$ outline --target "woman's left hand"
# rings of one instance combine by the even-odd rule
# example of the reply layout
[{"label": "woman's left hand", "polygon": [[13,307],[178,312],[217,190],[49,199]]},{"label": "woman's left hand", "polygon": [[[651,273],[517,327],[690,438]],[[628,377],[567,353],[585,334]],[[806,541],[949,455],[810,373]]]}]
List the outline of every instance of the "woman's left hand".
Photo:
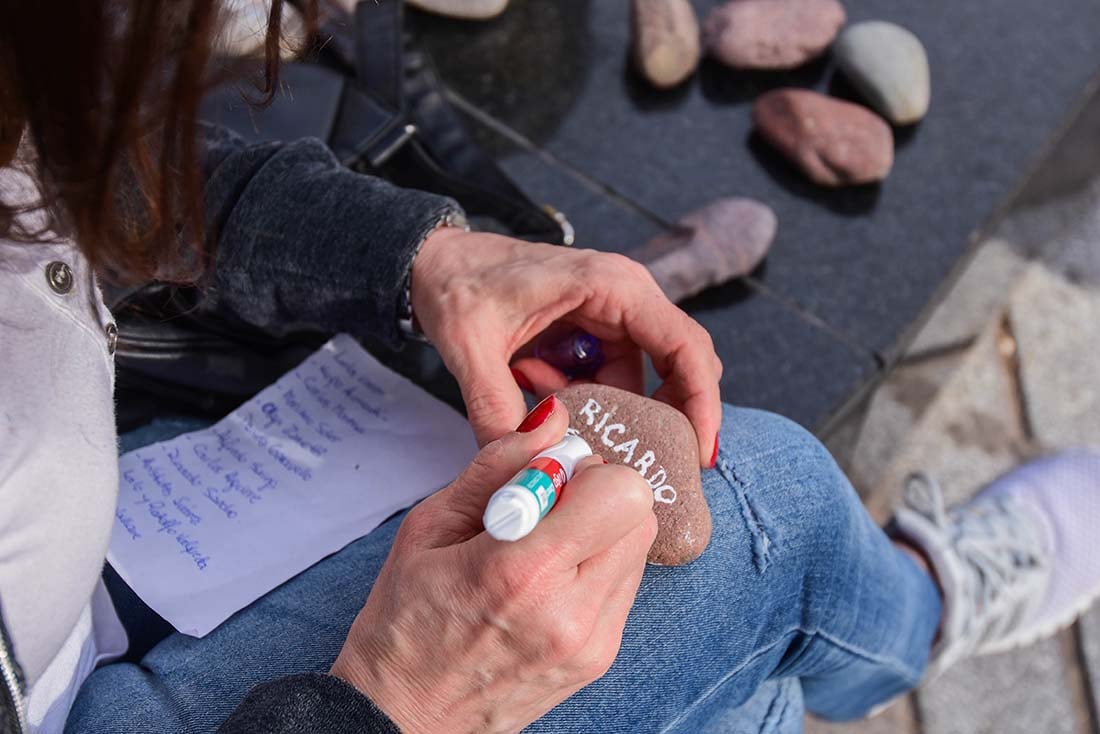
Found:
[{"label": "woman's left hand", "polygon": [[[470,421],[481,446],[515,428],[526,412],[523,396],[509,369],[515,355],[549,326],[564,322],[580,327],[602,340],[606,359],[594,381],[641,393],[644,387],[642,355],[647,353],[663,383],[652,396],[679,409],[688,416],[698,436],[701,464],[708,466],[716,448],[721,412],[718,382],[723,368],[707,331],[667,299],[643,265],[620,255],[529,242],[492,234],[441,228],[430,234],[413,264],[411,299],[417,320],[460,385]],[[568,382],[562,374],[543,362],[525,358],[524,371],[539,393],[560,389]]]}]

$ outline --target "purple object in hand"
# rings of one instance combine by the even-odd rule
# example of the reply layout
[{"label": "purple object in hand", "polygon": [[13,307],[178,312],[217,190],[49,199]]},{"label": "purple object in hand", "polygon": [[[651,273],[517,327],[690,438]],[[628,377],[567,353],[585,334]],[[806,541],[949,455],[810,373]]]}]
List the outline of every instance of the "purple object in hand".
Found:
[{"label": "purple object in hand", "polygon": [[565,333],[555,330],[548,331],[537,342],[535,348],[535,357],[544,361],[563,372],[569,379],[593,377],[605,361],[601,341],[582,329],[574,328]]}]

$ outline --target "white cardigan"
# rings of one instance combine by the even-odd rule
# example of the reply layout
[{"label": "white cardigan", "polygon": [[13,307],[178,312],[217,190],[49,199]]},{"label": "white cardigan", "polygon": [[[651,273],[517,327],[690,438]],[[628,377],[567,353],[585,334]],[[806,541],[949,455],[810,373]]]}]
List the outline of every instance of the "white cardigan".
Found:
[{"label": "white cardigan", "polygon": [[[72,243],[27,244],[0,239],[0,607],[28,685],[27,712],[33,731],[59,731],[79,685],[104,654],[119,654],[125,649],[125,636],[99,580],[111,531],[118,488],[117,443],[113,403],[113,323],[89,265]],[[35,193],[28,177],[9,168],[0,170],[0,194],[6,202],[29,200]]]}]

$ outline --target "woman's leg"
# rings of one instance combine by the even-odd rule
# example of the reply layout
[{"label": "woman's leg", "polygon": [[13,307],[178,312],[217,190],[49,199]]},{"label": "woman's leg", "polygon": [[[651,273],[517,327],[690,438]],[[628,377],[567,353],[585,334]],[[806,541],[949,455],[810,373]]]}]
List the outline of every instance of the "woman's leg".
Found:
[{"label": "woman's leg", "polygon": [[726,407],[717,469],[703,474],[704,488],[715,524],[710,546],[696,562],[681,568],[648,568],[627,625],[621,652],[608,674],[557,707],[532,728],[536,731],[569,731],[568,722],[581,716],[599,724],[594,730],[700,732],[747,700],[767,679],[800,678],[806,708],[827,718],[852,719],[915,685],[921,678],[940,616],[940,598],[933,581],[872,522],[851,486],[823,446],[808,432],[782,417],[758,411]]},{"label": "woman's leg", "polygon": [[[766,684],[769,679],[800,678],[808,708],[829,717],[854,717],[918,682],[939,617],[939,599],[933,583],[873,525],[850,486],[823,447],[805,431],[785,419],[757,411],[726,408],[718,469],[704,472],[704,489],[715,520],[711,545],[697,561],[683,568],[648,567],[625,631],[621,653],[607,675],[566,701],[530,728],[534,731],[680,732],[781,730],[801,719],[797,688],[791,680]],[[67,731],[106,734],[144,730],[212,732],[254,683],[287,673],[328,670],[390,547],[400,516],[265,596],[201,640],[173,634],[136,665],[116,664],[97,671],[82,688]]]}]

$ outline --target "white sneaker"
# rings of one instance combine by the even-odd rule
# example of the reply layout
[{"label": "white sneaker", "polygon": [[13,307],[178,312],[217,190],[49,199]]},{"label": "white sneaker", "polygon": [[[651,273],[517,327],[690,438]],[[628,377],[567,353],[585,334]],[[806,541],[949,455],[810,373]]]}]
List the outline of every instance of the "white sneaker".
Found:
[{"label": "white sneaker", "polygon": [[938,643],[934,647],[928,673],[934,677],[964,657],[1006,651],[1051,635],[1072,623],[1100,594],[1100,455],[1077,451],[1046,457],[1016,468],[986,487],[968,503],[946,511],[939,486],[922,473],[911,476],[906,487],[905,507],[898,510],[894,522],[894,533],[921,549],[929,559],[944,596],[944,608]]}]

